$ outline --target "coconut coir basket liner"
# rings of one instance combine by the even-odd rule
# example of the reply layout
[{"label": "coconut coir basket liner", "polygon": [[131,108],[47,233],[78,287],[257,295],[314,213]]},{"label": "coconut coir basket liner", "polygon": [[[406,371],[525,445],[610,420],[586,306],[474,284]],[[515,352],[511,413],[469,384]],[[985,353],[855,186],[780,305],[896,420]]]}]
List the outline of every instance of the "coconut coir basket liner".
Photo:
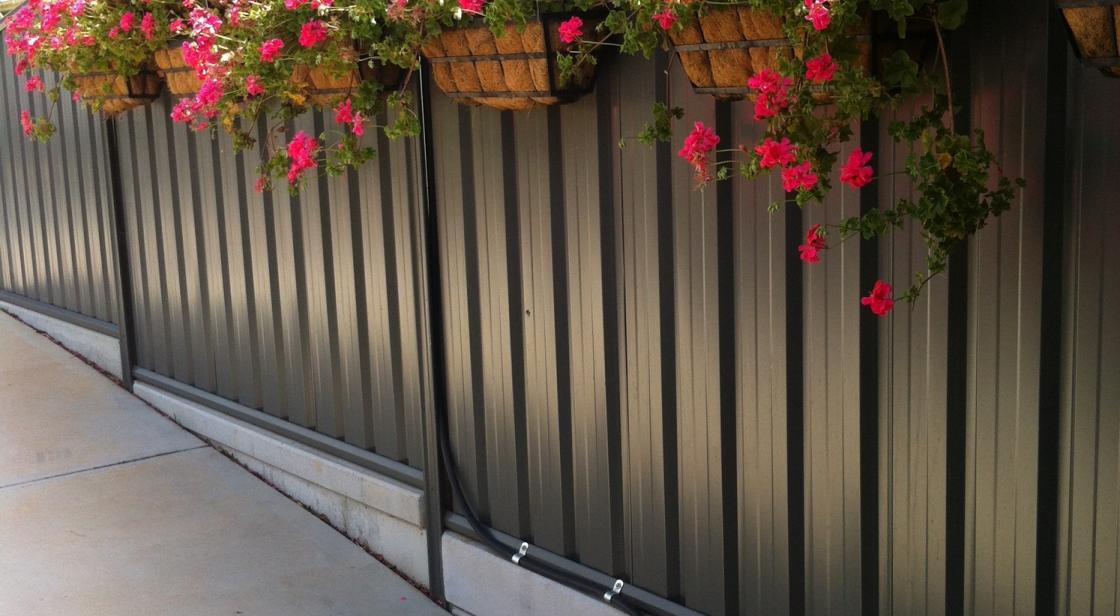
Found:
[{"label": "coconut coir basket liner", "polygon": [[[595,66],[587,61],[578,63],[567,83],[560,83],[555,61],[556,52],[567,47],[559,40],[558,27],[569,15],[546,16],[528,22],[523,28],[512,24],[508,25],[501,36],[496,36],[484,25],[444,31],[423,49],[423,54],[431,63],[433,78],[440,89],[458,102],[507,110],[519,110],[571,101],[590,90],[594,80]],[[596,28],[597,20],[584,17],[584,31],[589,32]]]},{"label": "coconut coir basket liner", "polygon": [[[1081,59],[1088,64],[1098,67],[1107,75],[1120,77],[1120,0],[1099,0],[1089,3],[1084,0],[1070,1],[1059,0],[1058,4],[1073,36]],[[1086,4],[1095,4],[1098,6],[1086,6]],[[1065,5],[1078,5],[1072,7]]]},{"label": "coconut coir basket liner", "polygon": [[[751,93],[747,83],[751,76],[764,69],[777,69],[780,60],[793,54],[794,50],[786,38],[779,18],[765,11],[743,7],[733,7],[709,12],[699,17],[696,22],[670,31],[669,35],[679,56],[684,71],[697,92],[710,94],[721,100],[739,100]],[[865,66],[870,65],[870,38],[868,30],[856,33],[862,60]]]},{"label": "coconut coir basket liner", "polygon": [[186,96],[191,96],[197,93],[201,84],[196,75],[195,69],[184,62],[182,56],[180,43],[155,52],[154,61],[160,73],[164,78],[169,92],[173,95],[181,97]]},{"label": "coconut coir basket liner", "polygon": [[163,83],[159,76],[153,71],[143,70],[129,78],[110,72],[104,72],[73,74],[72,79],[76,90],[83,99],[99,107],[103,113],[111,115],[120,113],[129,109],[147,104],[159,96]]},{"label": "coconut coir basket liner", "polygon": [[292,81],[303,84],[307,97],[312,104],[322,107],[331,106],[354,93],[363,81],[370,81],[380,83],[385,91],[398,88],[404,72],[397,66],[375,62],[371,67],[368,61],[356,61],[359,54],[355,53],[355,61],[349,70],[336,71],[323,67],[311,67],[304,65],[297,66],[293,72]]}]

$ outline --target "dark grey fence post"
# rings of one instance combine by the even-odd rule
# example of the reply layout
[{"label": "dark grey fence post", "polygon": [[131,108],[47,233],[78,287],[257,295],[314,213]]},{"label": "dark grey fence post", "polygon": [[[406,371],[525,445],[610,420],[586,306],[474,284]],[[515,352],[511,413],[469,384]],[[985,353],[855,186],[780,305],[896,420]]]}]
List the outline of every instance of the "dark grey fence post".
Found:
[{"label": "dark grey fence post", "polygon": [[116,279],[121,365],[121,378],[124,386],[131,391],[133,386],[133,363],[135,352],[134,328],[130,263],[127,247],[128,243],[120,175],[118,145],[115,119],[109,117],[104,124],[104,137],[103,141],[104,161],[109,171],[110,241],[114,259],[114,274]]},{"label": "dark grey fence post", "polygon": [[421,166],[422,194],[421,230],[417,239],[422,249],[427,298],[425,303],[427,338],[428,370],[431,396],[427,404],[423,405],[424,478],[429,578],[429,585],[432,596],[441,601],[445,601],[442,555],[442,538],[446,508],[444,482],[438,440],[439,414],[445,412],[447,387],[443,346],[444,342],[438,223],[435,201],[435,176],[433,168],[433,146],[431,124],[430,84],[427,77],[429,66],[423,59],[418,80],[421,125]]}]

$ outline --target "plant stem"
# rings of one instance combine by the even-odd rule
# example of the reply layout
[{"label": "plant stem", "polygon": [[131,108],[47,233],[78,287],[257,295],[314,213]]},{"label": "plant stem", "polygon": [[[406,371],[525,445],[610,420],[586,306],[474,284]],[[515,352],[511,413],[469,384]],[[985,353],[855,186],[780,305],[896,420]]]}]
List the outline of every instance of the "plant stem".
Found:
[{"label": "plant stem", "polygon": [[949,114],[949,128],[951,133],[956,134],[955,127],[955,112],[953,102],[953,98],[949,64],[946,49],[940,27],[935,16],[932,20],[937,39],[940,59],[944,69],[946,92]]}]

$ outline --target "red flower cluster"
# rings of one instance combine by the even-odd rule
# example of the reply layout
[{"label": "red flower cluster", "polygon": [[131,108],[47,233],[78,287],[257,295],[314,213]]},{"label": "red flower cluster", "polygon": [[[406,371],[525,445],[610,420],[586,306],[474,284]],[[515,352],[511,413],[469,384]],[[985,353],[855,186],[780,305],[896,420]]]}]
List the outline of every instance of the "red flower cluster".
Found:
[{"label": "red flower cluster", "polygon": [[760,120],[776,116],[783,109],[789,107],[789,89],[793,84],[793,79],[784,76],[772,69],[763,69],[748,79],[748,86],[756,91],[755,106],[755,119]]},{"label": "red flower cluster", "polygon": [[23,133],[26,136],[30,136],[34,128],[34,126],[29,111],[23,110],[20,115],[20,119]]},{"label": "red flower cluster", "polygon": [[823,53],[820,55],[811,59],[806,62],[806,77],[810,82],[819,83],[824,83],[832,80],[838,67],[829,53]]},{"label": "red flower cluster", "polygon": [[819,179],[817,174],[813,173],[810,161],[805,161],[798,165],[786,167],[781,172],[783,188],[786,192],[791,192],[797,190],[810,190],[815,187]]},{"label": "red flower cluster", "polygon": [[249,75],[246,79],[245,83],[246,85],[246,93],[250,96],[257,96],[262,94],[265,92],[265,88],[261,84],[259,78],[255,75]]},{"label": "red flower cluster", "polygon": [[477,13],[481,13],[486,0],[459,0],[459,5],[462,10],[466,12]]},{"label": "red flower cluster", "polygon": [[302,7],[310,4],[312,9],[317,10],[321,7],[329,7],[333,5],[333,0],[285,0],[284,4],[287,11],[292,11],[297,10]]},{"label": "red flower cluster", "polygon": [[806,20],[811,22],[815,30],[821,31],[827,28],[831,21],[831,17],[828,7],[829,0],[804,0],[804,4],[807,10]]},{"label": "red flower cluster", "polygon": [[558,34],[561,41],[568,44],[575,42],[581,38],[584,34],[582,30],[583,22],[579,16],[574,16],[561,23],[558,29]]},{"label": "red flower cluster", "polygon": [[278,58],[281,51],[284,46],[284,42],[278,38],[273,38],[261,44],[259,49],[260,61],[268,63],[274,62]]},{"label": "red flower cluster", "polygon": [[328,34],[326,26],[324,22],[316,20],[310,20],[302,25],[298,40],[301,47],[310,48],[324,41],[328,38]]},{"label": "red flower cluster", "polygon": [[840,181],[856,189],[863,187],[871,182],[873,175],[873,168],[867,164],[871,159],[873,155],[871,152],[864,152],[857,147],[852,153],[846,163],[841,169]]},{"label": "red flower cluster", "polygon": [[827,249],[827,244],[825,239],[819,232],[821,225],[817,224],[810,227],[806,236],[804,243],[798,246],[801,260],[807,263],[814,264],[820,261],[819,254],[819,250]]},{"label": "red flower cluster", "polygon": [[869,294],[861,299],[861,304],[869,307],[872,312],[878,316],[884,316],[890,312],[893,308],[894,302],[891,297],[892,289],[891,285],[881,280],[877,280]]},{"label": "red flower cluster", "polygon": [[348,98],[339,103],[335,109],[335,120],[338,124],[345,125],[349,125],[351,132],[356,136],[362,136],[364,133],[364,123],[365,119],[360,112],[354,113],[351,100]]},{"label": "red flower cluster", "polygon": [[289,184],[293,185],[298,182],[301,174],[307,170],[318,166],[315,157],[320,147],[319,142],[314,138],[309,136],[303,131],[299,131],[288,144],[287,151],[290,164],[287,177]]},{"label": "red flower cluster", "polygon": [[711,180],[709,155],[719,142],[721,138],[712,130],[698,120],[694,125],[693,131],[687,136],[680,151],[678,152],[678,156],[687,160],[694,170],[695,177],[698,184],[703,184]]},{"label": "red flower cluster", "polygon": [[678,19],[671,6],[667,4],[660,12],[656,13],[652,16],[662,30],[667,31],[671,29]]},{"label": "red flower cluster", "polygon": [[209,124],[204,120],[215,117],[218,112],[218,104],[224,94],[224,88],[221,81],[216,78],[208,78],[201,83],[199,90],[193,98],[185,98],[179,101],[173,108],[171,114],[173,121],[187,123],[194,123],[195,130],[204,130]]},{"label": "red flower cluster", "polygon": [[796,160],[796,146],[792,145],[787,137],[783,137],[780,142],[768,137],[760,145],[756,146],[754,150],[761,158],[759,163],[760,167],[767,169],[777,166],[785,166],[793,164]]},{"label": "red flower cluster", "polygon": [[44,85],[41,77],[36,75],[28,79],[25,85],[25,91],[30,92],[36,92],[44,90]]},{"label": "red flower cluster", "polygon": [[146,40],[150,40],[154,37],[155,31],[155,22],[153,14],[149,12],[144,14],[140,25],[140,29]]}]

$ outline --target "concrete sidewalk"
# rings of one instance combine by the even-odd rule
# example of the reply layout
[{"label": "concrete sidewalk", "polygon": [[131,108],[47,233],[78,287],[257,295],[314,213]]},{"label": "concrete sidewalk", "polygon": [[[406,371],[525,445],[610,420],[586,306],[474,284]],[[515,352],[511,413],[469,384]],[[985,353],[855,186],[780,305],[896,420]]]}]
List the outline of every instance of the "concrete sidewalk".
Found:
[{"label": "concrete sidewalk", "polygon": [[446,613],[397,575],[320,520],[41,335],[7,315],[0,312],[0,615],[146,615],[425,615]]}]

